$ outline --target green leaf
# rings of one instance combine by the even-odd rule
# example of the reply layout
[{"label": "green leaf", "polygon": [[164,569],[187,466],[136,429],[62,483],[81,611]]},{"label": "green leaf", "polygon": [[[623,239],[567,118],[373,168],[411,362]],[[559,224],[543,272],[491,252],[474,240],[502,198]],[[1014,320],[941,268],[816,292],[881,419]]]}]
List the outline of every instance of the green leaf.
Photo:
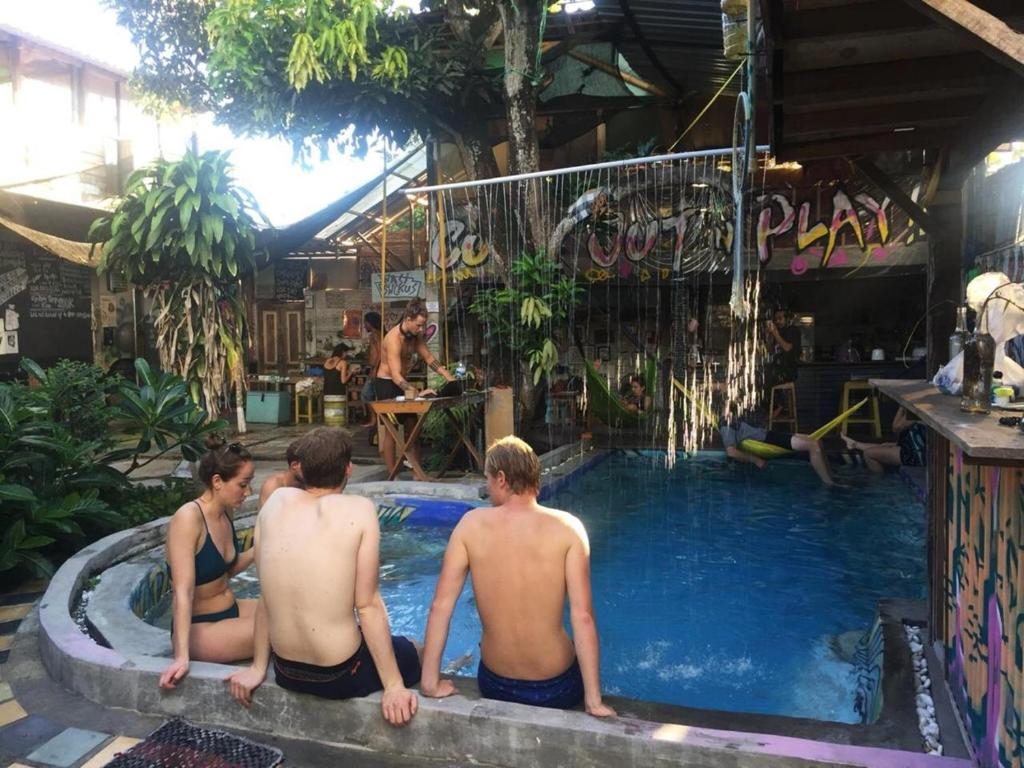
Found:
[{"label": "green leaf", "polygon": [[32,490],[20,485],[5,484],[0,486],[0,499],[22,502],[31,502],[36,500],[36,497]]},{"label": "green leaf", "polygon": [[[191,219],[193,210],[187,203],[179,208],[179,215],[180,225],[184,231],[186,230]],[[191,254],[191,250],[186,247],[189,251],[190,256]],[[193,241],[194,239],[194,232],[193,234]]]},{"label": "green leaf", "polygon": [[180,206],[181,202],[185,195],[189,193],[189,187],[185,184],[181,184],[176,187],[174,194],[174,206]]}]

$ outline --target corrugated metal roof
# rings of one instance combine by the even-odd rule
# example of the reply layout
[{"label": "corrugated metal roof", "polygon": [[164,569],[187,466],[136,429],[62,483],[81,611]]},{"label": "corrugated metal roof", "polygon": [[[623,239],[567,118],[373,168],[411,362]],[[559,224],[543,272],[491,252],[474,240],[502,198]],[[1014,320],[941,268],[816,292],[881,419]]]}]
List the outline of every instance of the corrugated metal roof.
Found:
[{"label": "corrugated metal roof", "polygon": [[[686,91],[714,92],[726,81],[738,63],[724,58],[720,0],[595,0],[594,13],[602,23],[616,28],[619,48],[632,67],[644,77],[668,90],[675,90],[664,73],[644,49],[644,41],[668,75]],[[733,81],[728,92],[737,92],[737,81]],[[633,16],[637,29],[633,26],[623,6]]]}]

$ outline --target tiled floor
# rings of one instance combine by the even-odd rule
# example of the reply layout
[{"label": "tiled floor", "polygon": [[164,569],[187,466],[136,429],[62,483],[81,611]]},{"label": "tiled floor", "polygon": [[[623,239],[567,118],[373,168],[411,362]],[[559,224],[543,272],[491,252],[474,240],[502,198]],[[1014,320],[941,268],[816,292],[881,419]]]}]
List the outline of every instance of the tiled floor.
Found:
[{"label": "tiled floor", "polygon": [[102,768],[118,753],[125,751],[140,740],[107,733],[67,727],[43,715],[29,714],[15,698],[9,683],[3,681],[4,668],[14,636],[21,622],[45,590],[46,581],[26,582],[14,590],[0,595],[0,754],[14,756],[18,761],[7,764],[7,768]]}]

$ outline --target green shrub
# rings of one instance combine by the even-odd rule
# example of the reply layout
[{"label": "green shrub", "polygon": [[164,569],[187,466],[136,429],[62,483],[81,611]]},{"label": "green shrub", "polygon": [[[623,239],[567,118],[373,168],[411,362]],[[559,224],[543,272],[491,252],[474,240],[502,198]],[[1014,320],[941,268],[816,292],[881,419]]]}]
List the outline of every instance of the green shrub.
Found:
[{"label": "green shrub", "polygon": [[[129,482],[128,474],[171,450],[180,449],[185,458],[194,459],[200,454],[207,433],[224,428],[225,421],[206,423],[206,414],[194,404],[181,378],[151,371],[143,359],[135,362],[141,385],[118,378],[105,379],[96,368],[61,361],[47,372],[26,358],[21,366],[37,384],[0,384],[0,573],[8,571],[50,575],[56,563],[88,542],[129,523],[117,507],[139,493]],[[121,471],[110,464],[128,460],[128,469]],[[86,389],[94,386],[90,403]]]}]

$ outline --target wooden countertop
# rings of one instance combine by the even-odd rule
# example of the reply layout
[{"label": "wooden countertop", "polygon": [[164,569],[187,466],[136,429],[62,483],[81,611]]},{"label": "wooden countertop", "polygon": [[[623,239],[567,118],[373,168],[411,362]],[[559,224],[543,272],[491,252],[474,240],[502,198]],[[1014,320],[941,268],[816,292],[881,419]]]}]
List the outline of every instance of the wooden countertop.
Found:
[{"label": "wooden countertop", "polygon": [[1016,414],[994,408],[991,414],[973,414],[962,412],[959,407],[960,397],[942,394],[929,380],[916,380],[870,379],[870,383],[913,413],[930,427],[958,446],[970,457],[981,460],[1014,461],[1024,462],[1024,432],[1017,428],[1003,426],[998,423],[999,416]]}]

